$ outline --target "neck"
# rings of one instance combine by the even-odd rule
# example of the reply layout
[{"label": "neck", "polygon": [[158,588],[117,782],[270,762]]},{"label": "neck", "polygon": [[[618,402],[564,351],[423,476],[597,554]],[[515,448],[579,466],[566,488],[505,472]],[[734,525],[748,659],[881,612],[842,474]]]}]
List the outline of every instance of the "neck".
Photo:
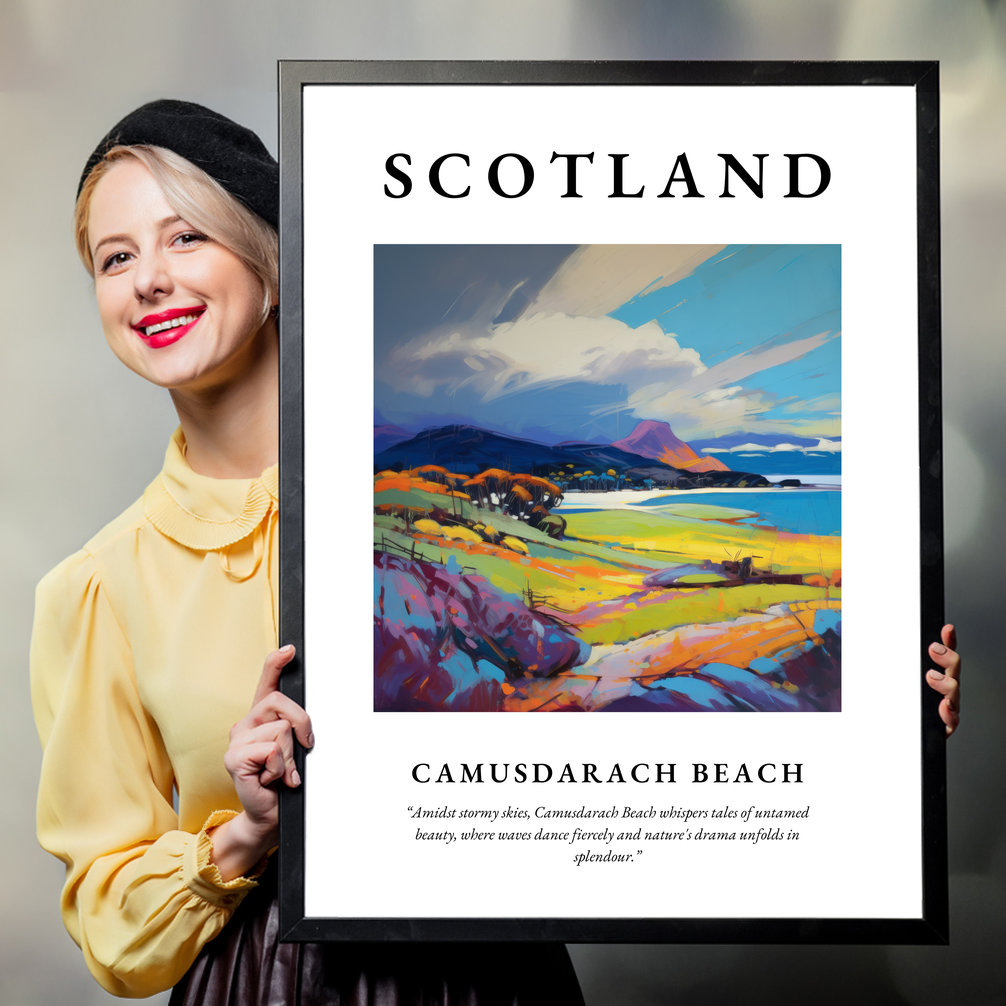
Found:
[{"label": "neck", "polygon": [[193,471],[209,477],[225,479],[256,478],[267,468],[277,463],[279,422],[278,401],[279,351],[275,322],[269,321],[256,335],[234,364],[232,371],[204,387],[171,388],[170,393],[186,440],[186,460]]}]

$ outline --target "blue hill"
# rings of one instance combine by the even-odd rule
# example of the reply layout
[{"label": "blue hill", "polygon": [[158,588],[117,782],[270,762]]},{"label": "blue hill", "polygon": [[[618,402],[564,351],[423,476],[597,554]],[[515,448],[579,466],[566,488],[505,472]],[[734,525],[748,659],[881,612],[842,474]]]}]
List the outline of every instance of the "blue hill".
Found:
[{"label": "blue hill", "polygon": [[552,474],[591,471],[599,475],[610,469],[637,482],[648,478],[662,484],[676,484],[683,488],[704,485],[733,485],[738,481],[759,478],[743,472],[690,473],[610,445],[587,443],[545,444],[508,436],[469,425],[453,425],[425,430],[411,438],[374,453],[375,471],[390,469],[399,470],[433,464],[439,465],[459,474],[474,475],[488,468],[494,468],[548,477]]}]

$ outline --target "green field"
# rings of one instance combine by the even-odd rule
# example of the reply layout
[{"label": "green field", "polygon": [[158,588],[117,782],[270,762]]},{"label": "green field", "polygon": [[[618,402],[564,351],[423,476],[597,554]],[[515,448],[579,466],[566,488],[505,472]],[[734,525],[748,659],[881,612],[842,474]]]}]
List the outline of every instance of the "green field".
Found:
[{"label": "green field", "polygon": [[[840,567],[840,538],[782,534],[770,528],[732,523],[751,511],[697,504],[674,504],[654,514],[609,510],[568,514],[565,537],[559,541],[509,515],[477,508],[468,501],[413,489],[407,492],[395,488],[375,495],[375,504],[385,508],[375,516],[375,548],[428,561],[450,563],[452,556],[464,571],[482,576],[504,593],[523,596],[527,602],[571,623],[587,643],[605,645],[624,643],[656,631],[684,625],[723,622],[779,604],[840,598],[841,588],[833,585]],[[646,575],[683,564],[721,563],[751,555],[759,571],[802,575],[813,583],[665,588],[643,586]],[[450,515],[440,524],[427,518],[435,507]],[[422,520],[425,530],[416,530],[415,520]],[[723,575],[710,571],[704,580]],[[474,540],[457,540],[459,532]]]}]

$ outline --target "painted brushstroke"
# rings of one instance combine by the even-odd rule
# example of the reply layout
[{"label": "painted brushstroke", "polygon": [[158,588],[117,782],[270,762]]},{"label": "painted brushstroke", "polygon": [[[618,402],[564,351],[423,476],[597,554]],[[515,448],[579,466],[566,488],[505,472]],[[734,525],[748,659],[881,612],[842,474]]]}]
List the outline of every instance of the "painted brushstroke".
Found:
[{"label": "painted brushstroke", "polygon": [[839,711],[841,704],[840,254],[837,246],[490,246],[378,246],[375,250],[374,704],[381,711]]}]

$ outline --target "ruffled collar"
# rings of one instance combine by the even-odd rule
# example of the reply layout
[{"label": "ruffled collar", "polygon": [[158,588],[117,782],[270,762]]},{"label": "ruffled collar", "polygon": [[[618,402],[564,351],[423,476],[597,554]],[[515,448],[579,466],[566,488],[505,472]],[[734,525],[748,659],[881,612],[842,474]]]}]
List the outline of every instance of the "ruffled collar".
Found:
[{"label": "ruffled collar", "polygon": [[215,479],[195,473],[186,462],[184,437],[179,426],[170,440],[162,471],[146,490],[143,499],[145,517],[161,532],[186,547],[200,551],[212,551],[226,548],[248,536],[259,526],[271,507],[275,509],[278,502],[278,465],[267,468],[258,479]]}]

